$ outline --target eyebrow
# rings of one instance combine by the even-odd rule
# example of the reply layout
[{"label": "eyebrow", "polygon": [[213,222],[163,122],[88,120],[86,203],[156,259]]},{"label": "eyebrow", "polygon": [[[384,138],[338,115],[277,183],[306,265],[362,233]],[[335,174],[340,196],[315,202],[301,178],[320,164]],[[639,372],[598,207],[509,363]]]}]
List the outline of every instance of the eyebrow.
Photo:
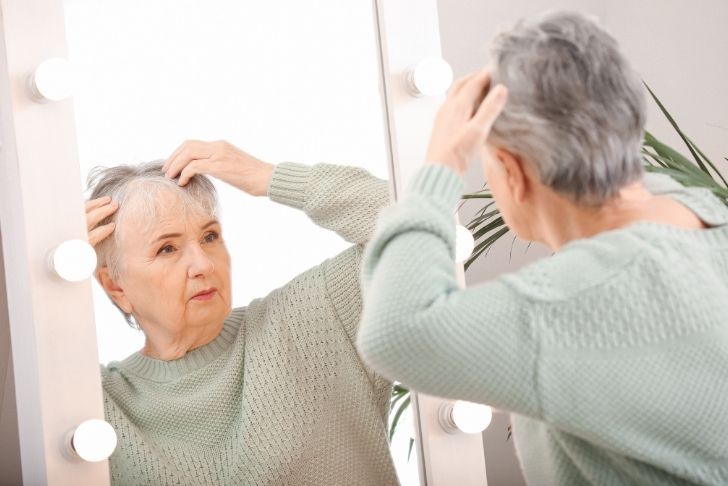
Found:
[{"label": "eyebrow", "polygon": [[[159,236],[154,240],[153,239],[152,244],[164,239],[171,238],[179,237],[184,236],[180,233],[167,233]],[[218,221],[213,219],[207,223],[203,226],[202,226],[201,230],[203,230],[211,226],[219,223]]]}]

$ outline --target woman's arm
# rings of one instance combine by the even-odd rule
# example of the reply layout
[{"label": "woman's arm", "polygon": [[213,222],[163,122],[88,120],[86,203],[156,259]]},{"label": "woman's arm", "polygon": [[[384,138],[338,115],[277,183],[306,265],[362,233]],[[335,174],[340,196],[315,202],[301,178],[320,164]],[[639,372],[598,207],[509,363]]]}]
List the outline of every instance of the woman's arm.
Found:
[{"label": "woman's arm", "polygon": [[288,162],[275,165],[259,160],[225,141],[209,142],[189,140],[183,143],[167,160],[162,169],[169,178],[179,177],[179,185],[183,186],[196,174],[210,175],[254,196],[270,195],[271,200],[302,210],[318,225],[336,232],[350,243],[364,244],[372,233],[380,209],[389,203],[388,182],[377,178],[361,168],[323,164],[311,166]]},{"label": "woman's arm", "polygon": [[537,380],[538,338],[529,315],[527,302],[510,286],[500,281],[461,291],[456,282],[454,255],[455,224],[453,214],[464,184],[454,171],[442,166],[429,165],[417,173],[402,201],[384,211],[375,235],[365,251],[362,279],[364,296],[364,308],[357,341],[364,360],[378,372],[425,393],[486,403],[532,416],[540,416]]},{"label": "woman's arm", "polygon": [[273,173],[268,191],[271,200],[302,210],[319,226],[332,230],[351,243],[364,244],[372,235],[380,209],[389,204],[389,190],[387,181],[376,178],[364,169],[354,167],[325,164],[318,164],[311,166],[289,162],[285,162],[277,165]]}]

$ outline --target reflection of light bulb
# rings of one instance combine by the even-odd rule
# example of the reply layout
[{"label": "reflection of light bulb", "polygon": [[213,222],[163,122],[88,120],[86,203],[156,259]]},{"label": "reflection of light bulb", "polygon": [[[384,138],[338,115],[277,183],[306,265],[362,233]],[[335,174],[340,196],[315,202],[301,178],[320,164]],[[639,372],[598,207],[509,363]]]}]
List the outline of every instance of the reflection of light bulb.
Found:
[{"label": "reflection of light bulb", "polygon": [[67,60],[60,58],[53,58],[45,61],[38,65],[30,78],[30,86],[31,92],[35,100],[43,102],[48,101],[59,101],[70,97],[72,93],[73,81],[73,74],[71,65]]},{"label": "reflection of light bulb", "polygon": [[85,279],[91,276],[96,268],[97,260],[95,250],[85,241],[75,239],[65,241],[53,250],[49,257],[51,269],[55,271],[62,279],[72,282],[77,282]]},{"label": "reflection of light bulb", "polygon": [[440,407],[439,412],[439,421],[442,427],[446,432],[451,433],[463,432],[466,433],[479,433],[486,429],[492,420],[492,411],[489,406],[465,401],[458,401],[454,402],[443,402]]},{"label": "reflection of light bulb", "polygon": [[452,410],[452,419],[456,426],[462,431],[466,433],[479,433],[486,429],[492,420],[492,412],[490,406],[464,401],[456,401]]},{"label": "reflection of light bulb", "polygon": [[451,84],[453,79],[453,73],[452,69],[448,63],[442,59],[438,58],[428,58],[418,63],[415,67],[410,69],[407,73],[407,80],[410,92],[415,96],[437,96],[445,93]]},{"label": "reflection of light bulb", "polygon": [[83,422],[74,430],[71,439],[71,449],[82,459],[89,462],[97,462],[107,459],[115,450],[117,443],[117,436],[112,426],[103,420],[95,419],[91,419]]},{"label": "reflection of light bulb", "polygon": [[471,232],[465,227],[461,225],[457,225],[456,228],[455,255],[455,261],[459,263],[465,261],[473,252],[475,242]]}]

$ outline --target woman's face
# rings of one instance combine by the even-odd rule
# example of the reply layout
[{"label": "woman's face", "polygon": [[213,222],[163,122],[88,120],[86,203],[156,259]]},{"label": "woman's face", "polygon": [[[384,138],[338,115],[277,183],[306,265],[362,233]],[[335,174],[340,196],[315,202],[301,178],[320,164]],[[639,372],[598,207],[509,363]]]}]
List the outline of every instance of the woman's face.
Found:
[{"label": "woman's face", "polygon": [[[146,331],[152,326],[167,332],[176,334],[202,327],[221,324],[231,311],[230,284],[230,257],[222,238],[220,223],[210,216],[188,211],[186,216],[179,210],[182,200],[171,192],[161,192],[156,221],[152,224],[135,217],[133,210],[124,215],[123,230],[119,236],[122,259],[121,274],[116,284],[122,288],[126,302],[142,329]],[[205,294],[197,295],[203,291],[209,291]]]}]

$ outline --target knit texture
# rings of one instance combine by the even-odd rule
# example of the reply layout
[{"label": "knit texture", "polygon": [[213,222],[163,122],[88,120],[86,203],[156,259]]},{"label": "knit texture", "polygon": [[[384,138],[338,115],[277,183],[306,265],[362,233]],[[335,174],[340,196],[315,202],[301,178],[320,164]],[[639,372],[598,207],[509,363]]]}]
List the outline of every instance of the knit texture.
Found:
[{"label": "knit texture", "polygon": [[426,166],[418,171],[402,200],[382,213],[376,233],[366,250],[363,264],[364,312],[357,343],[366,362],[379,372],[427,394],[484,403],[513,412],[514,438],[526,479],[531,485],[611,485],[728,484],[728,209],[705,189],[687,189],[662,174],[644,176],[648,190],[680,200],[714,228],[693,231],[645,221],[569,243],[552,256],[511,274],[476,287],[459,289],[454,272],[454,209],[464,187],[459,177],[445,166]]},{"label": "knit texture", "polygon": [[102,370],[106,418],[116,430],[119,443],[109,462],[114,485],[397,485],[385,430],[392,384],[365,367],[353,346],[362,308],[359,281],[359,267],[364,244],[371,235],[379,210],[389,202],[388,184],[360,169],[319,164],[312,167],[284,162],[276,167],[269,190],[270,199],[303,210],[316,224],[335,231],[355,245],[302,274],[264,298],[232,311],[217,339],[173,361],[154,360],[137,353],[120,362],[112,362]]}]

